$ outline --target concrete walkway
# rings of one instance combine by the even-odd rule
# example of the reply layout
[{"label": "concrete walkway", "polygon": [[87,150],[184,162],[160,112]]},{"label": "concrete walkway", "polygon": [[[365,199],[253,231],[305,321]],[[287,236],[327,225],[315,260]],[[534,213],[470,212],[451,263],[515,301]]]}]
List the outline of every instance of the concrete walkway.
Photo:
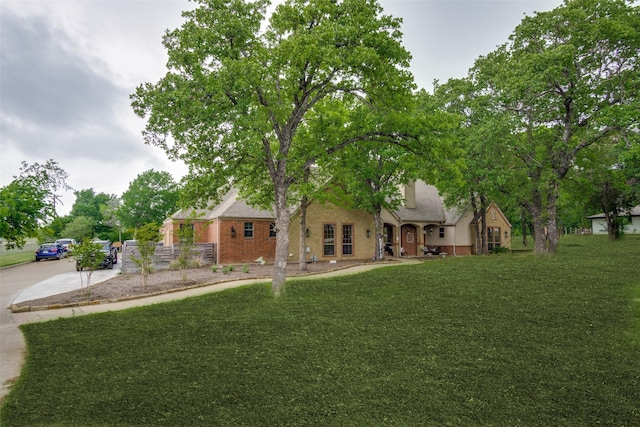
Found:
[{"label": "concrete walkway", "polygon": [[[13,300],[11,304],[32,300],[62,293],[75,290],[79,290],[87,284],[80,281],[86,281],[86,273],[70,272],[68,273],[59,274],[21,291]],[[120,268],[96,270],[91,274],[90,284],[96,284],[114,277],[120,273]]]},{"label": "concrete walkway", "polygon": [[[2,340],[13,346],[10,352],[13,360],[3,362],[0,394],[0,398],[4,397],[9,391],[12,379],[17,378],[20,373],[24,356],[24,343],[18,326],[22,324],[46,321],[67,317],[76,317],[81,315],[120,310],[182,299],[251,284],[267,282],[271,279],[249,279],[213,284],[208,286],[143,298],[118,302],[69,308],[18,313],[13,313],[15,324],[14,328],[5,328],[2,332],[18,335],[13,340]],[[73,277],[63,274],[56,276],[25,290],[15,297],[14,302],[30,300],[78,288],[76,272]],[[396,263],[370,263],[319,274],[304,276],[299,276],[287,279],[290,281],[307,280],[356,274],[373,269],[399,265]],[[97,283],[108,278],[106,274],[92,277],[91,283]],[[97,271],[93,273],[107,273],[113,275],[118,274],[118,269]],[[419,263],[417,259],[398,259],[403,263]]]}]

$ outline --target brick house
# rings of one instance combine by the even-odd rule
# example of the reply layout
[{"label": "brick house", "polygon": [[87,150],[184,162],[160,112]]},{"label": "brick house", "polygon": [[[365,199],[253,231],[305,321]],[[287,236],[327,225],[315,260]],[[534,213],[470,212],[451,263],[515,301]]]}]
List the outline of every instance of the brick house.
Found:
[{"label": "brick house", "polygon": [[[386,255],[397,256],[424,256],[429,250],[452,255],[468,255],[474,253],[475,241],[474,213],[468,209],[447,209],[436,188],[421,181],[400,188],[405,203],[394,211],[383,210],[382,215],[384,226],[384,244]],[[165,245],[171,245],[178,242],[178,230],[193,213],[194,242],[215,244],[217,248],[217,264],[253,262],[261,256],[266,262],[273,262],[275,255],[275,213],[253,208],[240,199],[237,190],[231,190],[213,210],[180,210],[165,221],[162,227]],[[348,209],[329,203],[312,200],[307,208],[305,249],[307,260],[323,261],[353,259],[363,260],[372,258],[375,251],[374,221],[372,215],[358,209]],[[497,205],[491,204],[487,210],[488,235],[490,239],[490,248],[497,246],[511,247],[511,225]],[[289,262],[298,262],[300,229],[298,211],[294,211],[289,229]]]},{"label": "brick house", "polygon": [[164,221],[160,230],[163,236],[163,245],[169,246],[179,242],[179,227],[184,227],[186,222],[191,222],[194,230],[194,243],[213,243],[216,247],[217,264],[223,265],[233,263],[252,262],[261,256],[267,262],[273,262],[275,255],[275,216],[273,212],[251,207],[239,197],[238,190],[234,189],[227,193],[218,205],[213,210],[199,209],[180,210]]}]

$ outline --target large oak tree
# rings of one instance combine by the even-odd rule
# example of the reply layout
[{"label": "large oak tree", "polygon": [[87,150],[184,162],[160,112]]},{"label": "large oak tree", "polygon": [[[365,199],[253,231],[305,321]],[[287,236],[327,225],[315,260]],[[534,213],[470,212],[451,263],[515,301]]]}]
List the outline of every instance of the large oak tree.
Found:
[{"label": "large oak tree", "polygon": [[[181,28],[165,33],[164,43],[169,55],[168,72],[158,83],[141,85],[132,97],[134,111],[147,119],[145,142],[162,147],[170,156],[181,159],[190,167],[184,192],[190,200],[216,198],[233,184],[244,192],[272,193],[277,235],[272,290],[276,297],[284,291],[288,253],[288,232],[291,213],[288,198],[291,186],[302,180],[309,165],[352,141],[318,137],[314,143],[296,134],[317,106],[328,100],[373,111],[381,117],[390,117],[404,110],[403,105],[413,87],[412,77],[408,71],[410,55],[401,45],[400,20],[382,14],[382,9],[375,0],[289,0],[277,6],[271,16],[267,16],[268,0],[197,0],[199,7],[183,14],[186,20]],[[364,127],[361,134],[373,137],[379,130]],[[344,126],[344,120],[337,120],[338,126]]]},{"label": "large oak tree", "polygon": [[491,110],[508,119],[512,131],[495,139],[503,156],[496,158],[496,164],[512,171],[510,194],[526,208],[533,220],[536,254],[555,253],[559,238],[557,206],[561,183],[575,163],[576,157],[581,151],[614,138],[630,138],[640,127],[638,112],[640,108],[640,7],[624,0],[571,0],[556,9],[525,18],[512,35],[509,42],[487,56],[476,61],[472,76],[480,94],[488,94],[492,100]]}]

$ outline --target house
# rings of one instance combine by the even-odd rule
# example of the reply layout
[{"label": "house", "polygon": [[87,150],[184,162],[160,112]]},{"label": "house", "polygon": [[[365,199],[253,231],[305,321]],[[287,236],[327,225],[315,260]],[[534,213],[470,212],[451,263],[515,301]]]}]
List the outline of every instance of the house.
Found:
[{"label": "house", "polygon": [[[421,181],[401,187],[404,204],[394,210],[382,210],[385,254],[393,256],[421,256],[432,253],[443,253],[451,255],[467,255],[475,253],[475,217],[470,209],[446,208],[436,188]],[[217,246],[217,264],[252,262],[261,256],[266,262],[273,262],[275,255],[275,216],[273,212],[254,208],[248,205],[240,198],[237,190],[231,190],[213,210],[180,210],[164,222],[162,230],[165,245],[171,245],[178,242],[179,230],[193,215],[194,241],[213,243]],[[375,228],[373,215],[358,209],[349,209],[327,202],[311,200],[307,208],[305,235],[306,239],[305,256],[308,261],[371,259],[375,251]],[[497,205],[492,203],[487,210],[489,248],[500,247],[511,247],[511,225]],[[299,211],[294,211],[289,229],[289,260],[296,263],[299,258],[300,224]]]},{"label": "house", "polygon": [[231,189],[214,209],[194,209],[180,210],[164,221],[160,231],[163,236],[163,244],[167,247],[179,242],[180,227],[193,227],[194,243],[213,243],[216,248],[216,264],[224,264],[246,262],[251,262],[260,257],[267,262],[274,262],[276,241],[275,234],[275,216],[274,212],[252,207],[239,197],[238,189]]},{"label": "house", "polygon": [[[630,221],[624,225],[623,231],[627,234],[631,234],[640,233],[640,205],[638,205],[631,209],[631,210],[620,215],[630,218]],[[586,217],[591,220],[593,234],[608,234],[608,227],[605,213],[602,213]]]}]

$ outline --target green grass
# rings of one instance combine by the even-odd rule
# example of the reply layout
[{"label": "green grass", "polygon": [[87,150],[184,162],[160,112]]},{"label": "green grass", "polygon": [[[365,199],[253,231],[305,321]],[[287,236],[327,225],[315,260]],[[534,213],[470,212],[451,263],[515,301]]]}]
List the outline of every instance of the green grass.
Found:
[{"label": "green grass", "polygon": [[4,267],[34,261],[34,251],[29,251],[27,252],[14,253],[4,254],[0,255],[0,267]]},{"label": "green grass", "polygon": [[601,236],[563,236],[556,257],[538,257],[525,253],[428,260],[416,266],[389,267],[356,276],[312,281],[289,281],[286,296],[274,302],[268,284],[250,286],[167,304],[23,326],[29,354],[21,377],[4,403],[0,423],[5,426],[64,425],[215,425],[244,426],[357,425],[503,425],[640,425],[640,236],[628,236],[613,245]]}]

